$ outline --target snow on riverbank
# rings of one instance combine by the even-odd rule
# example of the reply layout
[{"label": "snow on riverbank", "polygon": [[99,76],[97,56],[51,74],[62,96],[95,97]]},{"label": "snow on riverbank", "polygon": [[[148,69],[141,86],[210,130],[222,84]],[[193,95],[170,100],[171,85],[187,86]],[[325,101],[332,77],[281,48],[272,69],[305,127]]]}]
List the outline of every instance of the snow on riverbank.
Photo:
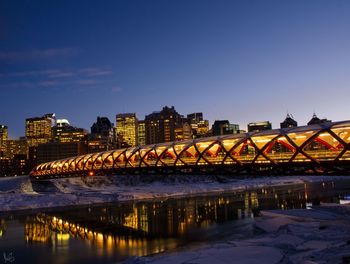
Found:
[{"label": "snow on riverbank", "polygon": [[272,186],[280,186],[292,184],[302,184],[308,182],[315,182],[330,181],[344,179],[350,179],[350,177],[344,176],[290,176],[234,179],[227,180],[223,182],[219,182],[212,178],[201,178],[192,182],[189,178],[198,176],[186,176],[187,178],[183,180],[182,176],[178,176],[177,181],[168,181],[164,182],[156,181],[151,183],[137,182],[133,184],[125,184],[125,181],[120,182],[117,177],[76,178],[64,179],[59,179],[53,180],[54,184],[63,192],[68,193],[73,193],[85,191],[90,191],[106,193],[114,193],[119,195],[117,200],[146,199],[150,199],[162,197],[178,197],[206,193],[217,193],[250,189]]},{"label": "snow on riverbank", "polygon": [[152,256],[129,259],[124,263],[145,264],[149,264],[166,263],[170,264],[181,263],[235,263],[243,264],[286,263],[297,264],[302,263],[306,264],[325,263],[350,263],[350,205],[343,205],[328,204],[314,207],[310,210],[304,209],[286,210],[262,211],[262,217],[255,219],[255,227],[263,231],[263,234],[247,239],[223,241],[212,245],[200,247],[195,250],[187,250],[170,253],[166,253]]},{"label": "snow on riverbank", "polygon": [[177,197],[206,193],[218,193],[273,186],[293,184],[301,184],[307,182],[316,182],[329,181],[343,179],[348,179],[348,177],[340,176],[292,176],[270,177],[239,179],[230,179],[226,178],[217,180],[215,177],[207,176],[172,176],[165,181],[158,181],[150,182],[138,181],[134,178],[130,176],[99,176],[97,177],[56,179],[40,183],[38,189],[38,184],[32,184],[27,176],[20,176],[22,177],[0,178],[0,212],[28,209],[55,207],[73,205],[87,205],[108,202],[158,198]]}]

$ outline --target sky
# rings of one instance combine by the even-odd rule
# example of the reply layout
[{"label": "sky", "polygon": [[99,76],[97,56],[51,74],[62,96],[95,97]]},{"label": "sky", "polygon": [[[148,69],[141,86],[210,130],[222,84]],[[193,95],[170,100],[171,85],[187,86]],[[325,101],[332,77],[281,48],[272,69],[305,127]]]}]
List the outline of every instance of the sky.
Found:
[{"label": "sky", "polygon": [[296,0],[287,1],[217,0],[129,0],[95,1],[83,0],[37,1],[1,0],[0,5],[0,124],[8,125],[10,137],[15,138],[24,135],[25,119],[50,113],[56,113],[57,118],[67,118],[72,125],[89,129],[98,116],[106,116],[114,123],[116,113],[135,112],[140,120],[153,111],[159,111],[164,105],[173,106],[182,115],[201,111],[211,124],[218,119],[227,119],[245,129],[248,122],[270,120],[276,129],[289,111],[301,126],[308,122],[314,112],[321,118],[326,118],[336,121],[350,119],[349,107],[350,87],[350,1]]}]

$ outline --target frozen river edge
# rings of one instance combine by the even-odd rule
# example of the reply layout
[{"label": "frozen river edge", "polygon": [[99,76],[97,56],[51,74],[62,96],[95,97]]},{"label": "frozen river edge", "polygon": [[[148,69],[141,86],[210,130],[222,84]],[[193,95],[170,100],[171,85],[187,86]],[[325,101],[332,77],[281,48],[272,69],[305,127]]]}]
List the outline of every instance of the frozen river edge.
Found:
[{"label": "frozen river edge", "polygon": [[32,184],[28,176],[20,176],[22,177],[0,178],[0,213],[22,210],[42,209],[73,206],[91,205],[121,201],[127,201],[160,198],[172,198],[206,194],[217,194],[271,186],[283,186],[293,184],[301,184],[309,182],[315,182],[332,181],[344,179],[349,179],[349,177],[343,176],[289,176],[269,177],[238,179],[228,179],[223,182],[219,182],[210,178],[204,178],[194,181],[189,177],[180,181],[165,182],[155,181],[151,183],[143,183],[139,182],[126,184],[120,181],[118,176],[104,176],[88,178],[68,178],[49,180],[50,190],[45,190],[41,192],[34,191]]},{"label": "frozen river edge", "polygon": [[173,264],[178,263],[222,263],[259,264],[264,263],[275,264],[273,263],[287,264],[291,263],[295,264],[336,263],[350,263],[350,205],[323,204],[310,209],[306,209],[262,211],[262,216],[256,219],[254,224],[255,228],[262,230],[262,234],[249,239],[224,241],[192,250],[179,251],[175,253],[168,253],[147,257],[143,257],[134,259],[130,259],[125,263],[150,263],[154,264],[163,263]]},{"label": "frozen river edge", "polygon": [[[262,231],[260,235],[247,239],[222,241],[199,247],[145,257],[139,257],[128,259],[125,263],[287,263],[350,263],[350,205],[321,204],[309,210],[301,209],[284,211],[280,210],[268,211],[262,211],[262,216],[255,219],[254,227]],[[50,188],[43,192],[34,192],[29,177],[4,178],[0,179],[0,214],[7,214],[57,208],[77,207],[101,204],[110,202],[173,198],[191,196],[226,193],[273,186],[277,187],[312,182],[324,182],[335,181],[350,178],[345,176],[288,176],[235,179],[230,179],[220,182],[207,178],[200,181],[191,181],[187,179],[180,181],[143,183],[127,184],[120,182],[117,177],[71,178],[50,180]]]}]

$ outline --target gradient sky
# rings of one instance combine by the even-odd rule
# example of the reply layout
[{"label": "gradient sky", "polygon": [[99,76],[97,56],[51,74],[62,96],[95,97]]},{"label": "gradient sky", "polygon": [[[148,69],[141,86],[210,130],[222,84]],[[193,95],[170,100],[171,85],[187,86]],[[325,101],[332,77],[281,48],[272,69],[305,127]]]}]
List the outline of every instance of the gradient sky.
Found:
[{"label": "gradient sky", "polygon": [[311,118],[314,111],[322,118],[326,117],[334,121],[349,119],[350,71],[350,1],[295,0],[287,1],[178,0],[140,1],[127,0],[111,1],[46,1],[33,1],[1,0],[0,7],[0,123],[8,126],[10,137],[24,136],[24,119],[54,112],[58,118],[67,118],[73,125],[89,129],[98,116],[108,116],[113,123],[117,113],[136,112],[140,119],[165,105],[174,105],[177,111],[182,114],[200,111],[211,123],[216,119],[227,119],[245,129],[248,122],[270,120],[276,129],[288,110],[302,126]]}]

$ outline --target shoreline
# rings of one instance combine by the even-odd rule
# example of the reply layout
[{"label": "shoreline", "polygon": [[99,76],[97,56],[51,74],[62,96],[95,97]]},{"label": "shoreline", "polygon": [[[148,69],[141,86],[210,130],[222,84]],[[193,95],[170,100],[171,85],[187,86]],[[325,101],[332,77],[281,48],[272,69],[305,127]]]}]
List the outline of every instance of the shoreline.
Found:
[{"label": "shoreline", "polygon": [[[51,181],[61,192],[55,192],[39,193],[24,191],[22,193],[11,190],[7,192],[0,192],[0,215],[34,213],[38,211],[46,211],[72,209],[92,206],[109,205],[117,202],[121,203],[128,202],[148,201],[160,199],[178,199],[196,196],[204,196],[220,194],[228,194],[234,192],[239,192],[266,187],[284,187],[289,185],[346,180],[350,180],[349,176],[273,176],[275,177],[252,178],[233,180],[224,183],[214,182],[200,182],[202,181],[188,183],[184,182],[176,183],[166,183],[156,182],[133,186],[121,185],[117,186],[110,183],[106,182],[99,186],[88,185],[79,178],[63,179],[57,179]],[[24,183],[28,184],[29,179],[22,177]],[[109,181],[108,176],[103,178],[95,178],[98,180],[104,179]],[[0,179],[0,185],[5,181]]]},{"label": "shoreline", "polygon": [[124,261],[123,263],[148,263],[152,264],[169,263],[218,263],[257,264],[266,263],[271,264],[286,263],[297,264],[302,263],[306,264],[327,263],[350,263],[350,204],[345,205],[333,204],[322,204],[308,209],[272,210],[261,211],[261,216],[256,218],[253,227],[263,232],[261,234],[245,239],[229,239],[198,247],[194,249],[184,249],[179,251],[162,253],[162,254],[140,257]]}]

